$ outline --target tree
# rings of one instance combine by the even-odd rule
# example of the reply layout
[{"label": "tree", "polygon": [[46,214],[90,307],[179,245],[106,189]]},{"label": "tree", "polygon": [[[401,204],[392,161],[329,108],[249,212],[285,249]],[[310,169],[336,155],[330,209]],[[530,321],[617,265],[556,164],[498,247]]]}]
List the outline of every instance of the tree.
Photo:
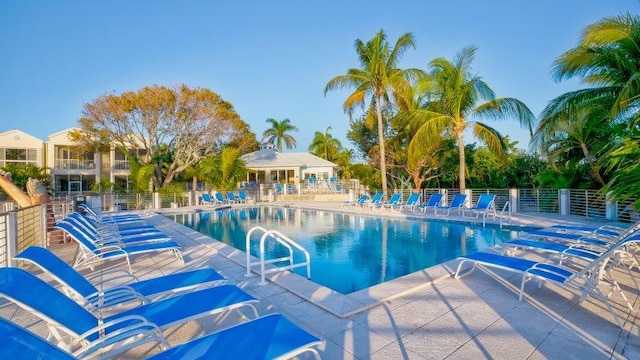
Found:
[{"label": "tree", "polygon": [[218,190],[231,190],[236,188],[238,182],[246,180],[246,176],[247,170],[244,161],[240,158],[241,154],[240,150],[235,148],[225,147],[217,157],[207,157],[201,160],[197,169],[198,176],[206,182],[211,187]]},{"label": "tree", "polygon": [[344,110],[351,115],[355,107],[365,108],[365,102],[367,98],[371,98],[366,111],[368,124],[373,123],[373,119],[377,119],[377,125],[382,191],[386,196],[387,190],[387,176],[385,152],[383,109],[392,105],[391,97],[394,92],[408,85],[411,79],[419,77],[423,72],[416,69],[409,69],[403,70],[398,67],[399,60],[408,48],[415,48],[414,34],[406,33],[399,37],[392,49],[384,31],[380,30],[373,38],[366,43],[359,39],[355,40],[355,48],[360,61],[360,68],[350,68],[346,74],[336,76],[329,81],[324,90],[325,97],[328,91],[340,88],[355,88],[355,91],[348,96],[343,105]]},{"label": "tree", "polygon": [[171,183],[177,175],[204,157],[217,154],[225,144],[234,143],[248,150],[256,147],[257,143],[254,136],[247,136],[248,126],[235,111],[232,105],[210,90],[202,88],[190,88],[184,85],[172,89],[162,86],[155,85],[142,88],[136,92],[131,91],[118,95],[104,95],[85,105],[79,122],[81,130],[72,134],[73,139],[89,148],[103,147],[113,144],[127,149],[136,148],[145,149],[147,156],[137,158],[143,167],[152,164],[153,171],[151,178],[155,189],[159,189]]},{"label": "tree", "polygon": [[273,144],[277,146],[279,152],[282,152],[283,141],[286,146],[288,149],[294,148],[298,145],[294,137],[287,133],[294,131],[298,131],[298,128],[290,124],[290,120],[286,118],[281,121],[278,121],[272,118],[269,118],[265,121],[271,124],[271,128],[269,128],[263,132],[263,139],[266,139],[266,141]]},{"label": "tree", "polygon": [[[611,193],[616,200],[624,200],[630,198],[638,198],[640,189],[637,185],[637,149],[640,144],[640,115],[638,111],[640,101],[640,17],[628,13],[617,16],[606,17],[584,29],[577,45],[560,56],[555,60],[553,69],[555,80],[560,81],[576,77],[581,78],[588,87],[563,94],[549,102],[546,109],[540,131],[550,132],[559,124],[553,120],[560,119],[571,126],[582,123],[580,137],[581,141],[574,141],[573,148],[583,147],[582,156],[586,161],[591,163],[591,170],[593,174],[601,168],[605,169],[605,175],[610,179],[602,190]],[[635,201],[635,207],[640,209],[640,201]],[[564,147],[568,149],[570,144],[565,142]]]},{"label": "tree", "polygon": [[523,102],[513,98],[496,98],[494,91],[478,76],[472,74],[471,66],[476,50],[472,47],[467,47],[457,54],[453,61],[443,58],[436,58],[430,62],[430,72],[428,77],[422,80],[428,84],[422,86],[427,92],[429,100],[425,107],[412,112],[412,118],[421,125],[416,133],[416,139],[426,135],[421,133],[445,133],[452,134],[456,138],[459,154],[459,190],[465,190],[465,181],[466,167],[464,133],[466,129],[471,128],[475,137],[486,144],[493,151],[503,153],[506,145],[501,134],[495,129],[483,123],[473,119],[499,119],[509,117],[514,117],[518,119],[521,125],[531,129],[535,122],[535,117]]},{"label": "tree", "polygon": [[331,130],[331,126],[328,126],[324,133],[316,131],[313,139],[309,147],[309,151],[315,155],[330,161],[334,161],[337,155],[342,148],[342,145],[340,141],[332,136],[329,132]]}]

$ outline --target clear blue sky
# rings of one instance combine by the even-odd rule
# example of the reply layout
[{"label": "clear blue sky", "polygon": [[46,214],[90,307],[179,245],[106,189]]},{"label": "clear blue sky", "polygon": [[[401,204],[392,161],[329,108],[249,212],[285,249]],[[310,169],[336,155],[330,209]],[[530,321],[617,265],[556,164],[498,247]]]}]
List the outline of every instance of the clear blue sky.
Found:
[{"label": "clear blue sky", "polygon": [[[473,69],[501,96],[515,97],[525,102],[537,116],[550,99],[581,85],[575,81],[556,83],[550,77],[550,66],[555,58],[575,45],[584,27],[604,17],[627,12],[638,13],[640,2],[636,0],[549,0],[527,1],[501,0],[397,1],[332,1],[133,1],[127,0],[95,1],[43,1],[1,0],[0,5],[0,132],[16,128],[46,140],[48,135],[76,125],[84,104],[106,93],[119,93],[154,84],[171,86],[184,83],[192,87],[207,87],[231,102],[259,139],[266,128],[265,118],[288,119],[301,130],[294,134],[300,151],[306,150],[315,132],[332,125],[332,133],[348,148],[354,147],[346,139],[348,119],[341,109],[347,91],[336,91],[324,96],[323,89],[329,79],[359,65],[353,45],[355,39],[370,40],[379,29],[384,29],[392,43],[404,32],[414,32],[418,47],[404,56],[400,66],[427,69],[429,61],[436,57],[452,58],[463,47],[472,45],[478,48]],[[530,138],[515,122],[491,123],[524,147]]]}]

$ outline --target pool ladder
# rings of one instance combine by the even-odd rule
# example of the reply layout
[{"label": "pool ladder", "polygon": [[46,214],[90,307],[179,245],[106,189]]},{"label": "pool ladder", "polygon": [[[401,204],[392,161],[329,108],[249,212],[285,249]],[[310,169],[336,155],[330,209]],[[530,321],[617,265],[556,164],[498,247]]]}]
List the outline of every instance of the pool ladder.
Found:
[{"label": "pool ladder", "polygon": [[[245,277],[251,277],[251,266],[260,265],[261,280],[260,285],[266,285],[266,274],[306,266],[307,270],[307,278],[311,278],[310,257],[309,252],[296,242],[278,231],[274,230],[269,230],[260,226],[255,226],[248,231],[246,237],[246,272]],[[289,255],[283,257],[271,259],[266,259],[265,248],[266,241],[271,239],[288,249]],[[251,262],[250,246],[251,242],[251,236],[255,231],[260,231],[264,234],[260,237],[259,252],[259,261]],[[294,249],[296,249],[304,254],[305,258],[305,262],[294,263]],[[266,269],[266,264],[288,261],[289,265],[281,266],[277,266],[270,269]]]}]

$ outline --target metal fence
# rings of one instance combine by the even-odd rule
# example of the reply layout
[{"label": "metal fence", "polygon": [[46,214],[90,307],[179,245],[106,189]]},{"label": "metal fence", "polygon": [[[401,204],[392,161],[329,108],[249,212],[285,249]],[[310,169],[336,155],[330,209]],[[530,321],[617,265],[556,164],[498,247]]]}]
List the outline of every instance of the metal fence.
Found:
[{"label": "metal fence", "polygon": [[33,245],[46,246],[46,213],[46,205],[38,205],[11,211],[0,214],[0,266],[9,266],[14,255]]}]

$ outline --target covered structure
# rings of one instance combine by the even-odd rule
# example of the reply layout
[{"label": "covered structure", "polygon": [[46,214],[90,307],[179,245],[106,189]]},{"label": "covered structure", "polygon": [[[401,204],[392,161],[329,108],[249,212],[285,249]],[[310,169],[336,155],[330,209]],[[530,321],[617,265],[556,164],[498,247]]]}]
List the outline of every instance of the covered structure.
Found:
[{"label": "covered structure", "polygon": [[336,179],[338,165],[307,152],[280,152],[273,148],[266,147],[254,152],[243,155],[241,158],[246,164],[248,171],[247,178],[247,182],[251,184],[272,184],[276,183],[285,184],[296,184],[304,181],[315,182],[327,181]]}]

